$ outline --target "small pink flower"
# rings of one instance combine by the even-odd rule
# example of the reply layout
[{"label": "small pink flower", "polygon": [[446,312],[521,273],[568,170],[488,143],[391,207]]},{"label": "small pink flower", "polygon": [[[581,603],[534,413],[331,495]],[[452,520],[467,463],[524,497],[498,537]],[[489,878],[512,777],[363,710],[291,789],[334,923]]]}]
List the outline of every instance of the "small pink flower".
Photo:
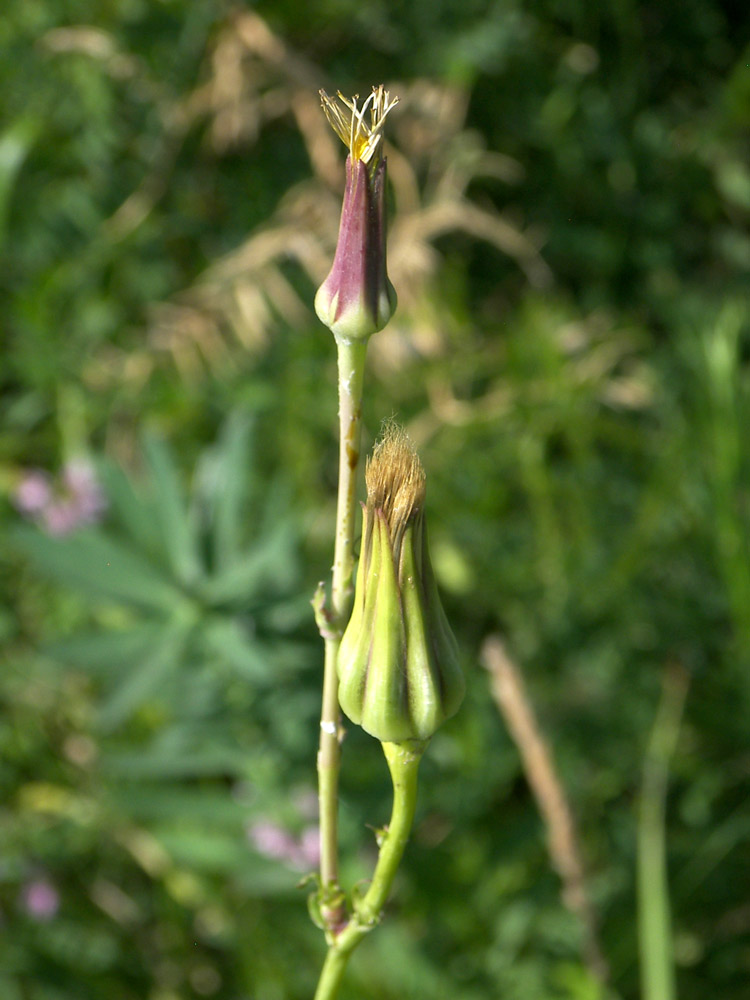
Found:
[{"label": "small pink flower", "polygon": [[16,490],[13,499],[18,510],[25,516],[32,518],[50,534],[56,536],[68,534],[80,527],[98,522],[106,509],[107,504],[106,497],[96,477],[93,467],[83,459],[76,459],[67,463],[63,468],[59,483],[53,484],[48,475],[40,470],[32,470],[26,473]]},{"label": "small pink flower", "polygon": [[49,534],[55,536],[61,536],[71,533],[81,522],[79,512],[73,503],[63,500],[56,500],[47,505],[42,513],[42,519],[44,526]]},{"label": "small pink flower", "polygon": [[80,459],[73,459],[63,467],[62,479],[77,509],[80,519],[97,520],[107,507],[106,497],[92,467],[87,461]]},{"label": "small pink flower", "polygon": [[39,922],[46,922],[52,920],[56,915],[60,906],[60,897],[58,891],[50,881],[41,877],[29,881],[23,888],[21,896],[21,904],[28,915],[33,919]]},{"label": "small pink flower", "polygon": [[317,866],[319,862],[319,831],[317,826],[307,826],[298,839],[280,825],[268,820],[259,820],[248,827],[248,837],[255,848],[261,855],[281,862],[298,871],[305,871]]},{"label": "small pink flower", "polygon": [[33,469],[26,473],[17,487],[13,495],[13,501],[17,509],[24,515],[34,515],[42,511],[51,500],[52,496],[52,489],[48,475],[41,470]]},{"label": "small pink flower", "polygon": [[272,821],[266,820],[260,820],[249,827],[248,834],[250,839],[257,851],[264,856],[278,860],[289,862],[295,857],[297,845],[295,839],[291,833]]}]

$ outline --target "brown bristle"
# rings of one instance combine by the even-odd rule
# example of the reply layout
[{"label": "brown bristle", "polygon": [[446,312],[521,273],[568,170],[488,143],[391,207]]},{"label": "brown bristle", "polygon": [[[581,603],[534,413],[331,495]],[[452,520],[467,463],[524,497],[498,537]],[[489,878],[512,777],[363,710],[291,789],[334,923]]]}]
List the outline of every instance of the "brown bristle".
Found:
[{"label": "brown bristle", "polygon": [[372,456],[367,460],[365,473],[368,506],[383,511],[392,534],[397,533],[423,505],[425,496],[425,473],[415,449],[403,428],[394,422],[388,422],[384,427],[382,436],[375,446]]}]

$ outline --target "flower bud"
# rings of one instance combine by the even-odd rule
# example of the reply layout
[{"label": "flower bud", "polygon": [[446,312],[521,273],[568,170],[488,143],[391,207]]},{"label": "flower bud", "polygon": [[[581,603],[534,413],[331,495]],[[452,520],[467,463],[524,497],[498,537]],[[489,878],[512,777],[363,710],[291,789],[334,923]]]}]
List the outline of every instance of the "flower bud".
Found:
[{"label": "flower bud", "polygon": [[368,462],[366,472],[368,494],[363,516],[363,536],[352,615],[341,642],[338,659],[339,702],[346,715],[383,743],[428,739],[443,721],[456,713],[464,695],[464,682],[458,660],[457,646],[441,604],[430,563],[424,520],[425,476],[419,459],[403,431],[390,426]]},{"label": "flower bud", "polygon": [[[381,87],[375,88],[360,110],[355,96],[350,102],[339,93],[339,104],[321,90],[323,108],[332,127],[349,149],[346,165],[346,184],[337,246],[332,269],[316,294],[315,307],[318,317],[339,338],[350,340],[365,339],[386,325],[395,308],[396,296],[387,275],[386,256],[385,184],[386,162],[381,153],[382,131],[386,115],[397,102]],[[364,120],[369,109],[370,123]]]}]

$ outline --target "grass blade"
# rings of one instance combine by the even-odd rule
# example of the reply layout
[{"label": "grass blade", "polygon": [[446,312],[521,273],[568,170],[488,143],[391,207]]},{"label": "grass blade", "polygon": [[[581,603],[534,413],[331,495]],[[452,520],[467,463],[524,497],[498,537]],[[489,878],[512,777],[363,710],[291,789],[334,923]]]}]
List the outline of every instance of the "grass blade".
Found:
[{"label": "grass blade", "polygon": [[676,746],[688,683],[686,672],[674,666],[665,675],[662,697],[651,733],[644,764],[638,831],[637,884],[638,918],[641,988],[643,1000],[676,1000],[676,992],[666,846],[666,798],[670,761]]}]

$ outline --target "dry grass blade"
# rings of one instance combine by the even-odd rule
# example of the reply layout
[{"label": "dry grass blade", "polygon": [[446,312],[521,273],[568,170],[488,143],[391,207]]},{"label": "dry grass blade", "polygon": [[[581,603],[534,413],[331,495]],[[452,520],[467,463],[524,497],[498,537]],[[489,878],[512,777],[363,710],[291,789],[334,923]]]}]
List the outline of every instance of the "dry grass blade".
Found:
[{"label": "dry grass blade", "polygon": [[493,697],[519,750],[527,779],[546,827],[550,858],[563,883],[562,901],[581,923],[584,933],[584,959],[593,976],[602,983],[608,979],[608,968],[598,938],[596,916],[585,884],[585,873],[578,844],[572,812],[556,770],[551,751],[541,732],[520,671],[509,657],[501,640],[495,635],[485,641],[481,656],[483,664],[490,674]]},{"label": "dry grass blade", "polygon": [[[269,220],[236,249],[208,268],[192,285],[166,303],[154,307],[143,353],[145,366],[152,369],[167,361],[193,381],[202,378],[206,371],[221,371],[264,349],[279,327],[314,322],[311,310],[300,302],[288,278],[289,270],[305,276],[313,289],[323,280],[336,244],[344,163],[319,105],[316,92],[328,83],[322,70],[298,53],[256,13],[247,11],[230,14],[218,30],[205,62],[208,77],[178,103],[161,93],[150,96],[163,124],[159,154],[139,186],[130,193],[106,224],[108,237],[119,240],[141,224],[168,189],[173,162],[190,128],[205,120],[207,140],[218,156],[258,142],[269,123],[283,119],[300,133],[310,160],[312,179],[288,191]],[[388,151],[396,211],[389,242],[392,275],[400,301],[395,337],[380,337],[373,344],[374,362],[384,368],[400,362],[400,338],[407,335],[419,354],[420,330],[443,260],[436,241],[454,231],[489,245],[515,260],[532,287],[548,286],[553,278],[539,251],[540,239],[498,212],[471,201],[466,192],[475,176],[494,176],[505,183],[514,184],[523,174],[521,165],[497,152],[484,150],[465,122],[470,95],[462,88],[422,80],[392,83],[400,98]],[[93,47],[112,62],[113,55],[100,38],[51,37],[52,47],[73,44]],[[448,349],[449,334],[439,321],[431,337],[430,353],[439,355]],[[118,53],[119,65],[134,70]],[[131,85],[143,88],[143,81],[134,77]]]}]

